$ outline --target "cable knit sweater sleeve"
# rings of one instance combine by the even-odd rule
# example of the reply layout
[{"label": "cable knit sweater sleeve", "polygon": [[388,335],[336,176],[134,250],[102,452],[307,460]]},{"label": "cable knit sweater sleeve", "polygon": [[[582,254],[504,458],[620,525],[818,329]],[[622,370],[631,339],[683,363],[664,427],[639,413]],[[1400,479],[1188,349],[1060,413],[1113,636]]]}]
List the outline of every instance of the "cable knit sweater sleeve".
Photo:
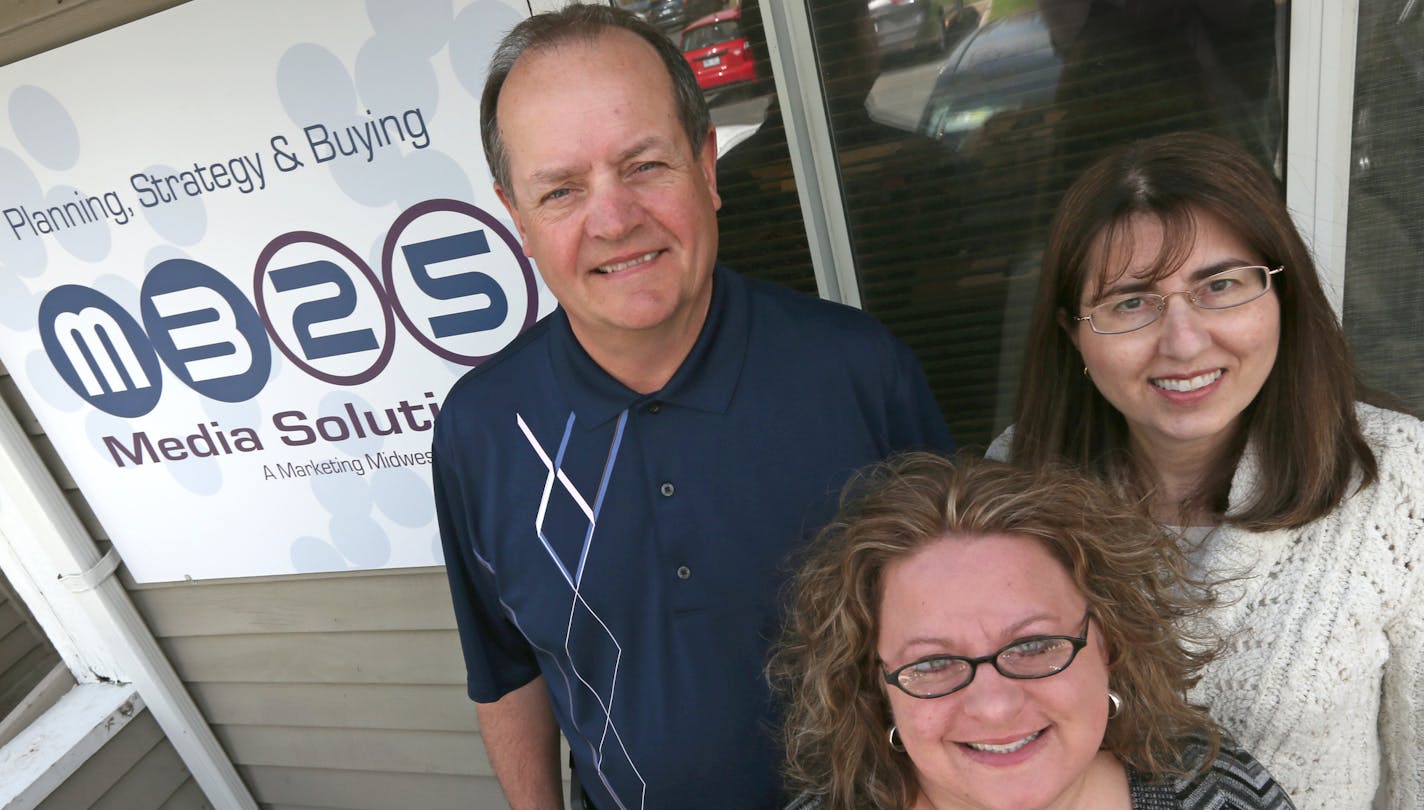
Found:
[{"label": "cable knit sweater sleeve", "polygon": [[[1301,810],[1424,810],[1424,423],[1405,414],[1359,405],[1360,426],[1380,465],[1376,484],[1347,498],[1334,512],[1298,530],[1251,533],[1224,525],[1192,553],[1203,575],[1227,579],[1219,590],[1223,600],[1213,615],[1217,630],[1227,641],[1227,651],[1209,667],[1191,698],[1207,706],[1217,721],[1270,770]],[[1266,472],[1249,446],[1233,476],[1230,504],[1245,503]],[[1007,458],[1013,428],[998,437],[988,451],[990,458]]]},{"label": "cable knit sweater sleeve", "polygon": [[[1213,614],[1228,650],[1208,668],[1191,696],[1208,707],[1219,723],[1269,768],[1301,810],[1424,809],[1424,584],[1424,535],[1424,425],[1412,417],[1361,405],[1358,411],[1362,430],[1380,462],[1376,484],[1351,495],[1332,513],[1298,530],[1252,533],[1223,525],[1195,553],[1204,573],[1229,577],[1220,590],[1226,599]],[[1231,504],[1243,503],[1265,474],[1249,446],[1232,481]]]},{"label": "cable knit sweater sleeve", "polygon": [[1386,605],[1385,633],[1389,643],[1389,657],[1384,664],[1379,725],[1382,753],[1382,788],[1375,806],[1383,808],[1424,808],[1424,583],[1424,485],[1424,423],[1406,417],[1378,412],[1378,439],[1381,473],[1379,504],[1382,524],[1398,527],[1398,534],[1391,538],[1392,566],[1403,586]]}]

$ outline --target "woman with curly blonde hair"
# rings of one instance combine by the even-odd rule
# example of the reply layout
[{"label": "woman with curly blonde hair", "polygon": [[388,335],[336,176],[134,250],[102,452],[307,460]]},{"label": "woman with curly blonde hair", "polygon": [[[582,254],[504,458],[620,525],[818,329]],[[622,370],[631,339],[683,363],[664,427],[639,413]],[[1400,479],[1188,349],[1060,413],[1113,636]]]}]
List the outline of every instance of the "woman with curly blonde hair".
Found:
[{"label": "woman with curly blonde hair", "polygon": [[840,513],[812,546],[793,584],[793,604],[768,672],[786,702],[783,736],[789,785],[802,792],[792,808],[835,810],[953,808],[1286,808],[1290,801],[1255,760],[1221,738],[1213,720],[1184,696],[1215,647],[1186,629],[1211,602],[1208,591],[1190,578],[1183,554],[1153,521],[1096,482],[1051,467],[1031,472],[991,462],[954,462],[929,454],[908,454],[872,469],[848,487]]}]

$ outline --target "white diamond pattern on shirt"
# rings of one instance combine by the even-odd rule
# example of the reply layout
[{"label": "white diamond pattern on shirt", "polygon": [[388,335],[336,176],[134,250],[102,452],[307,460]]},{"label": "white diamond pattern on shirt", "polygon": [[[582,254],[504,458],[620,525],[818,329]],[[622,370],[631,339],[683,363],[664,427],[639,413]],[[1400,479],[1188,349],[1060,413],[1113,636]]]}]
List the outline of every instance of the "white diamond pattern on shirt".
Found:
[{"label": "white diamond pattern on shirt", "polygon": [[[605,767],[622,771],[625,765],[642,787],[634,807],[643,808],[646,795],[646,783],[631,758],[611,716],[615,698],[623,649],[606,624],[580,594],[582,578],[595,535],[598,517],[625,429],[628,414],[626,410],[619,416],[596,495],[592,506],[560,467],[575,423],[575,415],[570,413],[556,452],[552,458],[535,436],[520,414],[516,414],[517,425],[548,472],[534,524],[535,534],[571,589],[571,599],[565,639],[564,655],[577,679],[597,701],[604,719],[602,734],[597,740],[587,740],[598,771],[598,777],[620,810],[628,810],[629,806],[610,783]],[[588,524],[576,567],[571,571],[545,534],[545,522],[551,498],[556,495],[555,482],[575,502],[587,519]],[[615,663],[606,683],[590,683],[595,677],[581,672],[570,651],[570,643],[577,633],[581,644],[589,644],[591,636],[602,636],[598,641],[610,644]],[[571,711],[579,694],[570,687],[569,699]],[[622,762],[610,761],[608,757],[620,757]],[[614,744],[609,751],[610,735]]]}]

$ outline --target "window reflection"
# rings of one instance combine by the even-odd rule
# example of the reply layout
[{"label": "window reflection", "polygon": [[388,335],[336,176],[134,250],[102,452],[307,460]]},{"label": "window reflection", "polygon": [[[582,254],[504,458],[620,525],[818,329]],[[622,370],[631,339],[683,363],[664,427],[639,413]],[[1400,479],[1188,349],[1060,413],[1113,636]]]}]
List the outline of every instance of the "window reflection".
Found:
[{"label": "window reflection", "polygon": [[[1268,0],[998,0],[964,3],[947,0],[808,0],[864,306],[916,349],[960,441],[984,444],[1004,426],[1013,400],[1023,334],[1046,225],[1063,190],[1086,165],[1123,141],[1180,129],[1205,129],[1233,138],[1270,165],[1281,166],[1284,50],[1288,6]],[[770,277],[813,292],[815,287],[778,109],[773,99],[759,128],[718,164],[724,201],[722,256],[745,273]],[[757,4],[743,0],[741,21],[755,52],[759,45]]]},{"label": "window reflection", "polygon": [[1420,149],[1420,132],[1424,124],[1424,4],[1414,0],[1385,0],[1360,5],[1359,15],[1344,305],[1344,324],[1366,381],[1404,399],[1412,408],[1424,410],[1424,354],[1418,349],[1424,334],[1424,198],[1418,191],[1424,183],[1424,153]]},{"label": "window reflection", "polygon": [[756,81],[758,77],[757,65],[747,40],[740,27],[740,9],[731,8],[706,16],[695,21],[682,32],[680,46],[693,69],[699,85],[704,92]]},{"label": "window reflection", "polygon": [[868,8],[876,38],[876,47],[882,55],[927,51],[932,55],[944,50],[949,43],[950,31],[955,23],[954,16],[964,12],[963,2],[947,4],[933,0],[868,0]]},{"label": "window reflection", "polygon": [[746,92],[708,93],[719,144],[718,188],[723,204],[719,214],[721,260],[746,275],[772,280],[816,296],[817,289],[781,113],[769,77],[766,37],[759,3],[754,0],[741,0],[738,23],[762,79]]}]

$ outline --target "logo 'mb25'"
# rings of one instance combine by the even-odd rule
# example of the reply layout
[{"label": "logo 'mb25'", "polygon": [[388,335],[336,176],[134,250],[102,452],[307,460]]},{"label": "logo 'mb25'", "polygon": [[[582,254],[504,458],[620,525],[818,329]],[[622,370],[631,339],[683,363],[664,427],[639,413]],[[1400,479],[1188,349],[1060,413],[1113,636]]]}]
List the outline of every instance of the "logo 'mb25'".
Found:
[{"label": "logo 'mb25'", "polygon": [[51,290],[40,303],[39,324],[44,349],[65,383],[94,407],[116,416],[133,418],[150,412],[161,399],[164,367],[197,393],[222,402],[240,402],[256,396],[269,381],[272,344],[306,374],[336,385],[356,385],[377,377],[391,359],[396,337],[396,319],[426,349],[452,362],[475,366],[532,324],[539,308],[533,270],[510,231],[482,209],[457,200],[429,200],[409,208],[391,225],[383,245],[380,276],[349,247],[320,233],[294,232],[277,237],[262,250],[255,267],[251,302],[229,278],[199,261],[172,258],[150,269],[140,291],[140,322],[107,295],[81,285],[64,285]]}]

